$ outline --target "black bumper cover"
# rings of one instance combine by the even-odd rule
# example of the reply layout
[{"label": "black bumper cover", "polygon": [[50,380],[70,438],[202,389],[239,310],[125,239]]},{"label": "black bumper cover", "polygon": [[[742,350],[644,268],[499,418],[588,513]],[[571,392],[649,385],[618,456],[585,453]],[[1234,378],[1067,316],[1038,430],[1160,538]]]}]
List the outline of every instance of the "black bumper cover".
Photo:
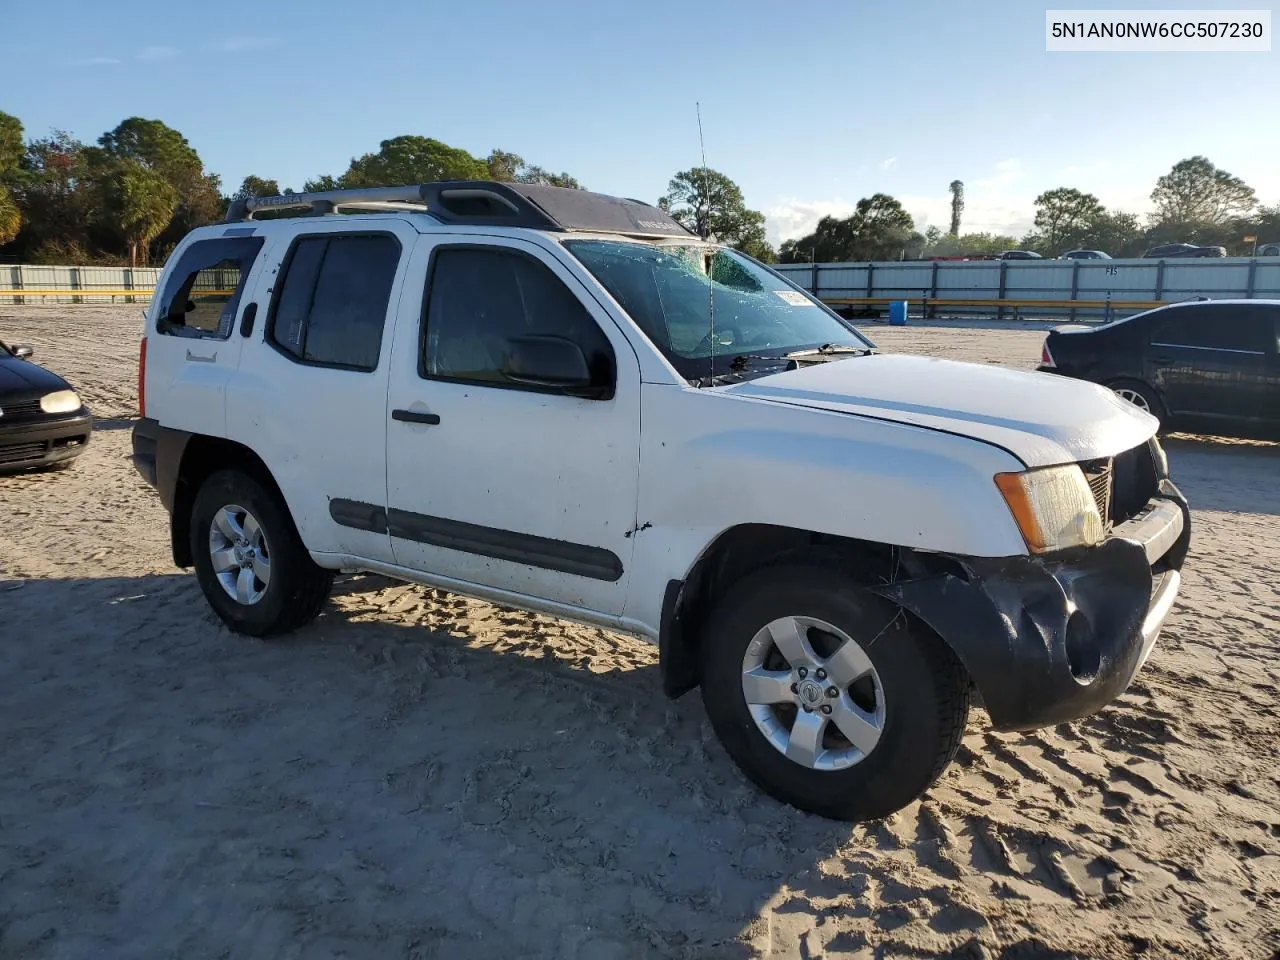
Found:
[{"label": "black bumper cover", "polygon": [[[0,471],[23,470],[69,460],[82,454],[90,442],[94,419],[85,407],[80,412],[64,418],[0,426]],[[11,452],[22,449],[22,459],[12,459],[4,455],[6,448]]]},{"label": "black bumper cover", "polygon": [[[1072,720],[1092,713],[1123,693],[1147,658],[1175,596],[1190,537],[1190,515],[1185,498],[1169,480],[1162,480],[1152,519],[1180,512],[1182,525],[1133,522],[1099,546],[1043,555],[1001,558],[947,557],[951,571],[892,583],[876,589],[922,619],[948,643],[967,668],[996,730],[1027,730]],[[923,569],[931,560],[921,555],[915,559]]]}]

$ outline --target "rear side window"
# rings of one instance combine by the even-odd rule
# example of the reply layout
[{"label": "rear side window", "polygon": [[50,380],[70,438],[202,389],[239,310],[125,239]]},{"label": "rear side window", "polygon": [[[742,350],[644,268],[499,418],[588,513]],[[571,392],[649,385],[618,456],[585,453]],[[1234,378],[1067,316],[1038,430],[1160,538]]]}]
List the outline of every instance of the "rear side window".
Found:
[{"label": "rear side window", "polygon": [[371,372],[377,367],[392,286],[400,258],[400,244],[389,234],[305,236],[297,240],[286,259],[268,326],[268,340],[299,362]]},{"label": "rear side window", "polygon": [[1184,346],[1206,349],[1263,352],[1270,351],[1274,335],[1271,324],[1261,311],[1248,306],[1197,306],[1171,311],[1169,315],[1159,320],[1150,341],[1157,345]]},{"label": "rear side window", "polygon": [[156,331],[162,334],[187,337],[227,339],[231,333],[245,282],[263,242],[262,237],[235,237],[196,241],[182,253],[170,273],[162,293]]}]

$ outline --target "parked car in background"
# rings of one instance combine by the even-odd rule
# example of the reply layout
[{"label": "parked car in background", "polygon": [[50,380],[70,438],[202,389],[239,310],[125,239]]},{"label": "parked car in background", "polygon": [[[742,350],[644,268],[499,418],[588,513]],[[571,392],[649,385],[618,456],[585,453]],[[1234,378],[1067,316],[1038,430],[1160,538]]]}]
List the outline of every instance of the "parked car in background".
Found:
[{"label": "parked car in background", "polygon": [[1265,257],[1271,257],[1273,256],[1280,257],[1280,243],[1268,243],[1257,247],[1256,256]]},{"label": "parked car in background", "polygon": [[1065,252],[1058,259],[1075,260],[1107,260],[1112,259],[1109,254],[1099,250],[1078,249]]},{"label": "parked car in background", "polygon": [[1143,258],[1193,258],[1226,257],[1227,253],[1224,247],[1218,246],[1203,246],[1187,243],[1171,243],[1156,246],[1149,249],[1143,254]]},{"label": "parked car in background", "polygon": [[86,448],[92,431],[92,416],[72,387],[60,376],[29,360],[33,353],[31,346],[8,346],[0,341],[0,473],[67,465]]},{"label": "parked car in background", "polygon": [[1000,253],[1000,259],[1005,260],[1039,260],[1044,258],[1041,255],[1033,251],[1021,250],[1011,250]]},{"label": "parked car in background", "polygon": [[1069,325],[1052,329],[1044,342],[1040,370],[1100,383],[1160,419],[1163,431],[1187,431],[1255,439],[1280,439],[1280,300],[1199,300],[1162,307],[1096,327]]}]

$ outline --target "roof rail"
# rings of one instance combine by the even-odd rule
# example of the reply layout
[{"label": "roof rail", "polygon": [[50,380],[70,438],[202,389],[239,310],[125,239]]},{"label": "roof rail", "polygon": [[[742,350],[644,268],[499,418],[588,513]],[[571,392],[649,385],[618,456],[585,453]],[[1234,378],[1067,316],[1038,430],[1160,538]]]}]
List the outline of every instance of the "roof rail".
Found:
[{"label": "roof rail", "polygon": [[267,197],[254,197],[233,201],[225,218],[227,222],[251,220],[257,211],[308,208],[312,215],[334,214],[343,209],[427,213],[441,223],[453,225],[497,225],[559,231],[577,231],[611,233],[640,237],[689,237],[694,236],[662,209],[645,203],[582,190],[545,185],[488,181],[441,181],[417,185],[358,188]]}]

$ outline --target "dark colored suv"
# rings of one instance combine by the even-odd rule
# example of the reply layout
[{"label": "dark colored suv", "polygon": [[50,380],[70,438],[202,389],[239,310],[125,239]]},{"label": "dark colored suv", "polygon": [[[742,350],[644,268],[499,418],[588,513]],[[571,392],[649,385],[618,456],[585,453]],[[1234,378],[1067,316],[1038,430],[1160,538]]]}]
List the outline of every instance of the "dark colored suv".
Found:
[{"label": "dark colored suv", "polygon": [[1203,246],[1186,243],[1170,243],[1156,246],[1149,249],[1143,254],[1143,258],[1218,258],[1227,256],[1225,248],[1220,246]]}]

